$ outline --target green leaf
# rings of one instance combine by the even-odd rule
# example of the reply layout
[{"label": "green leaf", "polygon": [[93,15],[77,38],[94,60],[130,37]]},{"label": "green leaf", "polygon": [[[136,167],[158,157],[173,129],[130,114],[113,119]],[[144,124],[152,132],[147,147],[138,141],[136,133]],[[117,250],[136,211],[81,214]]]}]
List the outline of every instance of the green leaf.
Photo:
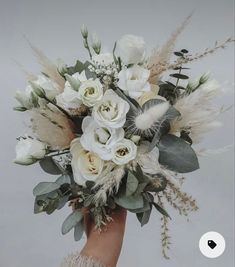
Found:
[{"label": "green leaf", "polygon": [[185,54],[189,52],[187,49],[182,49],[181,52]]},{"label": "green leaf", "polygon": [[184,173],[191,172],[198,169],[199,167],[198,159],[195,152],[194,151],[191,146],[182,139],[173,135],[169,134],[166,134],[168,135],[163,136],[159,143],[158,147],[159,149],[159,163],[167,168],[172,171],[174,171],[180,173]]},{"label": "green leaf", "polygon": [[34,206],[34,213],[37,214],[48,210],[51,206],[51,202],[57,201],[59,196],[57,192],[58,191],[54,191],[43,195],[37,196],[36,195]]},{"label": "green leaf", "polygon": [[76,210],[68,216],[65,220],[62,226],[62,234],[64,235],[66,234],[73,228],[83,219],[83,214],[78,210]]},{"label": "green leaf", "polygon": [[58,202],[57,210],[59,210],[63,208],[69,200],[69,195],[67,195],[63,196],[63,197],[59,199],[59,204]]},{"label": "green leaf", "polygon": [[135,213],[141,213],[147,211],[151,208],[151,203],[149,203],[149,202],[146,198],[142,199],[144,200],[144,206],[142,208],[134,209],[129,209],[130,212]]},{"label": "green leaf", "polygon": [[175,74],[170,74],[169,76],[179,79],[186,79],[190,78],[186,75],[177,73],[173,73]]},{"label": "green leaf", "polygon": [[54,175],[62,174],[62,171],[61,170],[53,159],[52,157],[47,157],[43,158],[43,159],[39,161],[39,163],[42,169],[47,173]]},{"label": "green leaf", "polygon": [[174,56],[175,55],[179,57],[183,57],[184,56],[182,51],[182,53],[180,52],[174,52]]},{"label": "green leaf", "polygon": [[132,172],[134,173],[134,174],[137,179],[138,179],[139,183],[147,183],[149,182],[149,178],[145,175],[144,174],[142,170],[140,165],[138,164],[137,163],[136,170]]},{"label": "green leaf", "polygon": [[145,189],[149,182],[142,182],[144,183],[140,183],[138,186],[136,191],[135,191],[134,195],[138,195],[144,192]]},{"label": "green leaf", "polygon": [[139,209],[144,207],[144,203],[143,196],[141,195],[136,195],[138,196],[133,195],[131,196],[122,195],[115,197],[115,203],[122,207],[129,210]]},{"label": "green leaf", "polygon": [[81,240],[82,237],[84,232],[84,226],[83,221],[80,221],[74,228],[74,240],[77,241]]},{"label": "green leaf", "polygon": [[130,195],[134,194],[138,187],[138,183],[139,185],[138,181],[133,173],[129,171],[128,173],[126,187],[126,196],[132,196]]},{"label": "green leaf", "polygon": [[69,175],[63,175],[59,177],[55,182],[57,184],[61,186],[61,185],[66,184],[70,184],[71,183],[71,179]]},{"label": "green leaf", "polygon": [[152,210],[152,206],[150,206],[150,209],[141,213],[137,213],[136,215],[138,219],[141,224],[142,227],[149,222],[149,221],[151,214]]},{"label": "green leaf", "polygon": [[85,68],[84,64],[80,61],[78,60],[77,59],[75,66],[74,67],[74,71],[77,72],[81,73]]},{"label": "green leaf", "polygon": [[159,205],[156,203],[154,202],[152,203],[157,210],[163,215],[170,218],[169,214]]},{"label": "green leaf", "polygon": [[48,182],[42,182],[38,184],[33,190],[33,195],[36,196],[47,194],[56,190],[60,188],[60,185],[56,184],[58,183]]}]

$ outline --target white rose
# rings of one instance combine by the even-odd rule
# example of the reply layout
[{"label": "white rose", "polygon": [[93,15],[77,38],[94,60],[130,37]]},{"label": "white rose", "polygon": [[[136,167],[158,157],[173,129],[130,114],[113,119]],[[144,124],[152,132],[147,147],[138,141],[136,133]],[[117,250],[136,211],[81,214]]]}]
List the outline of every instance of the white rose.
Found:
[{"label": "white rose", "polygon": [[82,82],[82,83],[78,91],[79,97],[82,100],[83,104],[89,107],[91,107],[93,106],[102,99],[103,95],[103,87],[98,78],[94,80],[89,80]]},{"label": "white rose", "polygon": [[114,62],[113,55],[110,53],[103,53],[99,54],[94,54],[92,57],[92,61],[96,64],[106,66],[110,65]]},{"label": "white rose", "polygon": [[143,93],[147,92],[151,90],[150,84],[148,82],[150,71],[144,68],[137,65],[134,65],[133,67],[121,70],[118,75],[119,80],[117,84],[119,88],[126,92],[130,97],[135,98],[141,97]]},{"label": "white rose", "polygon": [[94,106],[93,108],[92,115],[95,121],[101,126],[113,128],[119,128],[123,126],[126,120],[126,115],[129,110],[130,107],[128,103],[116,94],[113,90],[109,89],[105,93],[101,101]]},{"label": "white rose", "polygon": [[29,165],[34,163],[38,160],[44,158],[45,154],[46,156],[47,145],[38,140],[30,138],[21,138],[18,142],[16,146],[16,157],[14,161],[15,163],[23,165]]},{"label": "white rose", "polygon": [[121,38],[117,43],[117,52],[121,59],[123,63],[127,65],[130,64],[136,64],[141,63],[144,59],[146,51],[146,47],[144,39],[141,37],[133,35],[125,35],[121,37]]},{"label": "white rose", "polygon": [[48,99],[52,100],[53,99],[59,94],[60,94],[60,91],[57,84],[53,81],[44,75],[40,75],[36,78],[38,79],[32,82],[36,85],[38,85],[43,88]]},{"label": "white rose", "polygon": [[95,181],[99,178],[102,173],[104,166],[104,162],[100,157],[99,159],[98,155],[92,152],[85,150],[82,146],[78,137],[71,142],[70,149],[70,151],[72,155],[72,159],[71,164],[73,172],[75,182],[80,185],[84,186],[87,180],[88,181]]},{"label": "white rose", "polygon": [[83,147],[87,150],[92,151],[98,154],[101,159],[105,160],[111,160],[112,158],[111,149],[116,143],[124,138],[124,131],[122,128],[114,129],[104,127],[100,126],[89,116],[87,116],[87,117],[83,119],[82,126],[83,134],[81,137],[80,141]]},{"label": "white rose", "polygon": [[126,164],[130,161],[136,158],[137,152],[137,146],[132,141],[127,139],[122,139],[124,140],[120,141],[113,146],[112,149],[112,161],[118,165],[121,165]]}]

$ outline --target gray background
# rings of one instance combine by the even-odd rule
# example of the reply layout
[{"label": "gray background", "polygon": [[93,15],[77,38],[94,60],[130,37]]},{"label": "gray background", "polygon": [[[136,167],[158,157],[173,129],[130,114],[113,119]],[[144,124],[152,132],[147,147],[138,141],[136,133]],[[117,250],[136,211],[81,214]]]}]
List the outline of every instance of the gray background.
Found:
[{"label": "gray background", "polygon": [[[64,1],[0,0],[0,47],[1,103],[0,107],[1,125],[1,143],[0,164],[1,169],[0,192],[0,267],[58,267],[61,260],[67,253],[81,248],[84,242],[74,243],[71,233],[63,238],[60,233],[61,223],[69,212],[67,208],[51,216],[41,215],[33,215],[33,203],[32,188],[41,180],[51,180],[55,177],[46,176],[37,166],[25,167],[13,165],[15,138],[25,133],[26,128],[23,122],[27,118],[22,114],[11,112],[15,102],[13,98],[16,89],[24,89],[26,85],[25,76],[14,62],[18,61],[28,70],[37,74],[40,70],[23,35],[40,48],[54,61],[60,56],[70,65],[79,57],[84,59],[86,55],[81,42],[80,27],[83,22],[92,30],[97,32],[107,49],[111,50],[115,40],[125,33],[141,34],[149,45],[161,44],[176,26],[194,9],[195,13],[191,23],[179,39],[176,49],[187,48],[194,53],[214,44],[214,40],[222,40],[234,34],[234,22],[233,0],[183,0],[107,1]],[[172,239],[171,260],[167,261],[162,258],[160,250],[160,226],[158,214],[153,215],[149,224],[142,229],[133,215],[129,214],[124,245],[118,267],[174,267],[233,267],[234,247],[234,192],[233,165],[234,155],[232,150],[223,154],[200,159],[201,170],[189,175],[184,189],[197,198],[201,210],[191,216],[189,222],[177,215],[175,211],[169,210],[173,219],[170,224]],[[226,91],[233,90],[234,77],[233,46],[192,65],[191,75],[196,76],[209,69]],[[225,237],[227,244],[226,252],[218,259],[210,260],[201,255],[198,248],[198,242],[202,234],[211,230],[220,232]],[[224,126],[206,137],[204,142],[200,147],[218,148],[233,143],[233,109],[221,116]],[[229,92],[219,100],[227,106],[233,105],[233,94]]]}]

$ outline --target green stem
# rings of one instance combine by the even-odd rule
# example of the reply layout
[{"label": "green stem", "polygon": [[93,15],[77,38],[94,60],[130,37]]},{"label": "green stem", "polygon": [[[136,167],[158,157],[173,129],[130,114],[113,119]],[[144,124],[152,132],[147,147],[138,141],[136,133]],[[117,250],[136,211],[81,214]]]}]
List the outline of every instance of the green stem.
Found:
[{"label": "green stem", "polygon": [[88,51],[90,58],[91,59],[92,59],[92,55],[91,52],[88,41],[88,38],[86,38],[84,39],[85,43],[85,47]]},{"label": "green stem", "polygon": [[72,121],[73,121],[73,117],[66,111],[51,100],[49,99],[45,96],[44,97],[45,101],[46,100],[53,105],[58,109]]}]

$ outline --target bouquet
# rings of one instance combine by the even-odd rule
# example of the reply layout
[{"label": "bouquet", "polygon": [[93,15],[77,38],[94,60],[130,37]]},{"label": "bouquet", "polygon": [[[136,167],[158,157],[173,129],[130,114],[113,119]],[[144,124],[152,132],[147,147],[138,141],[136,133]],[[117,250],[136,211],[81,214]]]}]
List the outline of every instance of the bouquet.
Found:
[{"label": "bouquet", "polygon": [[[167,225],[170,217],[166,209],[167,203],[178,211],[180,215],[188,216],[189,212],[198,210],[195,200],[181,189],[185,174],[199,169],[198,152],[194,150],[193,145],[198,144],[207,132],[219,126],[218,117],[222,111],[213,106],[212,100],[219,94],[219,84],[206,73],[195,79],[189,79],[188,63],[202,58],[218,50],[234,40],[230,38],[225,41],[194,55],[184,48],[173,53],[173,48],[177,37],[188,22],[189,17],[170,37],[163,46],[148,53],[145,42],[142,37],[131,35],[123,35],[115,44],[111,53],[101,53],[101,43],[96,36],[90,37],[88,30],[83,26],[81,30],[84,46],[90,58],[84,62],[77,60],[75,66],[69,66],[60,61],[57,65],[51,62],[38,48],[32,47],[42,67],[42,72],[38,77],[28,73],[28,85],[25,91],[17,91],[16,98],[19,103],[15,110],[28,113],[30,134],[17,138],[15,163],[23,165],[39,164],[42,169],[49,174],[58,176],[54,182],[49,181],[41,182],[32,190],[35,197],[34,213],[45,212],[49,214],[64,207],[67,202],[72,202],[75,210],[63,221],[62,235],[74,230],[74,240],[80,240],[83,234],[83,209],[88,210],[98,230],[102,230],[112,219],[112,212],[118,205],[135,214],[142,227],[147,224],[154,209],[158,212],[162,223],[162,244],[164,257],[168,258],[166,251],[171,243]],[[174,62],[170,59],[172,54],[175,58]]]}]

